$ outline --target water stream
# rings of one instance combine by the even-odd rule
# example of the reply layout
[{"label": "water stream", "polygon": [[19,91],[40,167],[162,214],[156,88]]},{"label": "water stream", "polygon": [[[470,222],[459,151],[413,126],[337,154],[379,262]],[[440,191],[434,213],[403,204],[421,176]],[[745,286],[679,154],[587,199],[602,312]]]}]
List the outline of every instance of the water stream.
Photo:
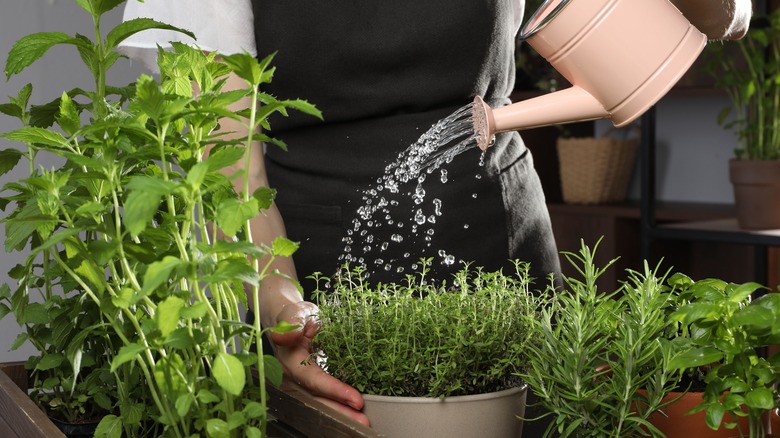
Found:
[{"label": "water stream", "polygon": [[[445,248],[431,249],[437,218],[441,217],[446,207],[440,199],[427,196],[425,188],[426,179],[433,178],[444,185],[448,180],[448,172],[445,165],[450,162],[458,155],[477,146],[472,120],[473,103],[460,108],[435,124],[385,168],[384,174],[377,179],[376,184],[362,191],[362,203],[352,221],[352,226],[342,240],[344,247],[339,259],[341,263],[364,266],[369,274],[378,270],[413,273],[419,269],[418,262],[422,256],[434,258],[433,263],[453,264],[457,261]],[[393,245],[403,249],[407,241],[424,238],[425,255],[401,251],[388,251]],[[402,257],[388,258],[389,254],[401,253]],[[484,167],[484,152],[479,164]],[[477,172],[474,178],[482,178],[481,173]]]}]

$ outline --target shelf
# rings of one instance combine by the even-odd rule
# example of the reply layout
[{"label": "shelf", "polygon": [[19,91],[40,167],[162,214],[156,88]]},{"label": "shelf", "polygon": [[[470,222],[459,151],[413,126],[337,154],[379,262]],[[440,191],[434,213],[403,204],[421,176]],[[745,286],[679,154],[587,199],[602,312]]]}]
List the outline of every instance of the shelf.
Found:
[{"label": "shelf", "polygon": [[659,225],[650,231],[653,237],[672,239],[690,239],[703,241],[729,243],[765,246],[780,246],[780,229],[774,230],[746,230],[739,228],[736,218],[714,220],[682,222],[673,224]]}]

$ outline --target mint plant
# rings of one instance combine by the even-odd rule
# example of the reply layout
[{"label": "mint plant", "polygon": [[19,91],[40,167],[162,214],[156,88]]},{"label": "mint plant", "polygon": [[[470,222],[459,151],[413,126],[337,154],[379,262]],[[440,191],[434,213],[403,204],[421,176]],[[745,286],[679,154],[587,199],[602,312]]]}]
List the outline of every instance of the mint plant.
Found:
[{"label": "mint plant", "polygon": [[[22,160],[28,162],[29,176],[4,184],[0,208],[7,209],[5,250],[29,252],[26,260],[8,272],[16,284],[0,286],[0,317],[11,313],[25,329],[13,347],[29,341],[40,351],[26,362],[36,379],[33,394],[49,413],[71,420],[88,416],[101,418],[95,436],[248,437],[266,436],[267,415],[265,381],[280,382],[282,367],[260,347],[259,286],[268,275],[282,275],[269,269],[274,258],[290,256],[298,245],[281,237],[269,245],[253,242],[248,222],[273,202],[275,190],[265,187],[250,192],[248,177],[237,191],[230,181],[248,174],[252,144],[259,141],[284,147],[284,143],[269,136],[268,115],[293,109],[321,118],[318,109],[303,100],[278,100],[260,89],[273,78],[272,56],[259,61],[247,53],[220,57],[177,43],[171,52],[159,51],[160,80],[143,74],[134,84],[119,88],[106,84],[106,72],[118,60],[117,45],[136,32],[153,28],[190,32],[144,18],[125,22],[102,34],[101,15],[122,4],[124,0],[75,0],[94,20],[94,39],[46,31],[24,37],[12,47],[5,69],[7,78],[21,72],[55,45],[73,45],[95,80],[94,90],[69,90],[47,105],[30,105],[33,85],[28,85],[0,108],[1,113],[19,119],[21,127],[0,136],[23,144],[25,149],[0,150],[0,175],[6,174]],[[223,118],[239,120],[247,127],[247,137],[232,140],[218,129]],[[37,159],[42,153],[60,156],[63,164],[51,169],[40,168]],[[246,89],[224,91],[226,79],[231,72],[245,81]],[[255,313],[255,325],[243,323],[242,311],[249,306]],[[228,108],[246,97],[255,104],[235,112]],[[284,324],[264,330],[286,331],[291,327]]]},{"label": "mint plant", "polygon": [[662,435],[649,421],[648,417],[663,406],[662,399],[677,386],[682,373],[668,367],[673,355],[680,348],[674,339],[679,328],[668,316],[676,309],[677,290],[664,284],[666,277],[645,265],[643,272],[629,271],[629,277],[617,291],[602,292],[597,289],[596,280],[614,261],[602,268],[594,266],[594,254],[597,246],[592,250],[583,243],[579,253],[563,253],[579,273],[579,277],[565,276],[563,290],[549,292],[552,300],[542,311],[542,317],[530,320],[531,331],[539,341],[529,346],[529,371],[521,375],[553,418],[543,436],[613,437]]},{"label": "mint plant", "polygon": [[366,394],[423,397],[440,397],[492,392],[522,385],[516,374],[524,370],[528,344],[533,342],[526,318],[538,312],[536,299],[529,290],[528,264],[517,262],[515,276],[468,266],[459,271],[449,283],[436,284],[426,278],[429,260],[422,260],[420,273],[406,277],[406,283],[370,284],[361,267],[346,268],[331,278],[319,277],[317,296],[322,327],[314,339],[314,348],[320,352],[312,359],[324,361],[328,372]]}]

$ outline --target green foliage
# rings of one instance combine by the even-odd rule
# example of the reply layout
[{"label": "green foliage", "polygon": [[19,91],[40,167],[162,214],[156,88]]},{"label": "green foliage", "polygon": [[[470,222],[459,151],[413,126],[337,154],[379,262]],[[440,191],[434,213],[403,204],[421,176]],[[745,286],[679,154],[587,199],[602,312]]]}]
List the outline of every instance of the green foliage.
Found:
[{"label": "green foliage", "polygon": [[595,281],[609,267],[597,268],[594,264],[594,252],[583,243],[578,254],[566,253],[568,260],[578,271],[581,278],[564,276],[565,289],[556,292],[550,291],[553,300],[542,311],[540,318],[530,319],[531,331],[539,341],[530,345],[528,353],[530,370],[522,375],[553,419],[544,436],[612,437],[660,435],[659,431],[647,421],[648,417],[662,406],[662,398],[679,383],[680,373],[669,371],[668,364],[677,348],[672,340],[677,328],[668,318],[676,303],[675,290],[664,285],[664,277],[645,266],[644,272],[629,271],[629,278],[617,292],[599,293]]},{"label": "green foliage", "polygon": [[[247,177],[242,188],[234,189],[230,181],[246,174],[253,142],[271,137],[255,134],[261,126],[268,129],[267,115],[294,109],[320,117],[315,107],[300,100],[281,101],[260,91],[262,84],[271,80],[270,57],[260,61],[247,54],[231,55],[228,63],[179,43],[170,52],[160,52],[160,81],[145,75],[126,87],[107,86],[104,73],[117,61],[116,45],[137,31],[154,28],[184,31],[146,18],[125,22],[101,36],[100,15],[122,4],[122,0],[75,0],[94,19],[95,41],[81,35],[41,33],[22,38],[11,50],[5,70],[7,77],[21,72],[50,49],[61,44],[74,46],[95,80],[95,91],[71,90],[47,105],[31,106],[32,84],[0,107],[0,113],[19,119],[21,128],[0,135],[27,148],[0,150],[0,177],[25,161],[30,171],[25,178],[4,184],[0,207],[9,210],[4,220],[6,250],[28,252],[25,261],[8,272],[16,284],[0,286],[0,317],[12,314],[24,329],[13,348],[29,340],[39,351],[26,362],[35,380],[33,395],[50,414],[71,421],[101,419],[97,436],[264,436],[267,422],[265,380],[280,382],[281,367],[272,356],[262,355],[258,314],[252,327],[242,322],[242,311],[248,304],[259,314],[259,288],[275,257],[291,255],[298,246],[281,238],[270,246],[253,243],[248,221],[270,205],[276,192],[266,188],[250,192]],[[241,120],[249,133],[246,138],[230,139],[215,132],[222,118]],[[226,74],[235,72],[246,80],[246,89],[224,91]],[[274,102],[273,108],[259,110],[257,104],[235,113],[228,108],[243,98],[251,102]],[[63,164],[51,169],[39,168],[38,156],[57,155]],[[224,242],[217,226],[223,226],[232,239]],[[191,83],[196,82],[201,93],[194,97]],[[249,345],[258,345],[257,353],[249,353]]]},{"label": "green foliage", "polygon": [[[780,352],[767,357],[758,353],[765,347],[780,344],[780,295],[771,293],[754,300],[750,297],[762,287],[756,283],[734,284],[715,279],[694,281],[686,277],[679,277],[679,284],[688,303],[672,315],[673,319],[683,324],[687,329],[686,340],[691,344],[692,349],[675,357],[670,366],[682,369],[706,369],[704,401],[695,410],[706,410],[706,421],[711,428],[716,429],[721,426],[725,413],[733,413],[733,418],[748,417],[750,437],[765,437],[762,416],[770,410],[780,406],[780,400],[776,385],[780,380]],[[736,428],[735,422],[724,423],[725,428]]]},{"label": "green foliage", "polygon": [[740,140],[741,146],[735,152],[737,157],[753,160],[780,160],[780,10],[776,10],[767,16],[755,16],[745,37],[740,40],[708,45],[707,49],[712,55],[709,70],[715,79],[716,86],[723,89],[728,93],[733,105],[726,108],[719,114],[718,121],[727,128],[735,130]]},{"label": "green foliage", "polygon": [[440,397],[491,392],[521,385],[515,374],[524,370],[528,344],[533,342],[526,317],[536,315],[537,299],[529,291],[528,265],[517,262],[516,276],[466,267],[455,275],[451,285],[437,285],[425,280],[426,268],[416,277],[408,275],[406,284],[369,284],[360,268],[343,271],[322,284],[331,283],[318,292],[322,328],[314,339],[315,349],[320,350],[328,372],[365,393],[380,395]]}]

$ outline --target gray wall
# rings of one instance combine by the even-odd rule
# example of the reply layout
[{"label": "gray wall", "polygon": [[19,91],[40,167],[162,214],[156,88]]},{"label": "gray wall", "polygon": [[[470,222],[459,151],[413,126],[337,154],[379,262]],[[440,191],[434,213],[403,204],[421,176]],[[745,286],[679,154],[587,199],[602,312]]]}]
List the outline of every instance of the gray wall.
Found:
[{"label": "gray wall", "polygon": [[[728,103],[723,97],[667,97],[658,105],[658,144],[659,170],[658,197],[663,200],[732,203],[732,194],[727,175],[727,159],[731,157],[736,142],[733,134],[723,131],[715,122],[717,112]],[[0,64],[5,65],[6,55],[15,41],[25,35],[39,31],[77,32],[90,35],[91,24],[85,13],[70,0],[0,0]],[[30,82],[35,85],[33,101],[37,103],[47,102],[59,96],[62,91],[75,87],[91,88],[91,75],[82,67],[73,47],[57,47],[32,67],[10,81],[0,80],[0,102],[7,102],[7,96],[15,95],[24,84]],[[29,353],[29,348],[8,352],[9,347],[20,330],[10,315],[0,322],[0,361],[25,359]],[[120,61],[110,77],[110,83],[123,84],[129,82],[141,72],[140,68],[132,66],[127,61]],[[6,272],[22,258],[17,254],[7,254],[0,250],[0,283],[7,282]],[[19,127],[7,117],[0,117],[0,133]],[[120,10],[115,10],[107,18],[106,29],[120,20]],[[0,184],[24,176],[18,171],[0,178]],[[629,196],[638,199],[638,188],[635,180]],[[0,149],[13,146],[0,139]],[[5,235],[0,223],[0,234]]]}]

